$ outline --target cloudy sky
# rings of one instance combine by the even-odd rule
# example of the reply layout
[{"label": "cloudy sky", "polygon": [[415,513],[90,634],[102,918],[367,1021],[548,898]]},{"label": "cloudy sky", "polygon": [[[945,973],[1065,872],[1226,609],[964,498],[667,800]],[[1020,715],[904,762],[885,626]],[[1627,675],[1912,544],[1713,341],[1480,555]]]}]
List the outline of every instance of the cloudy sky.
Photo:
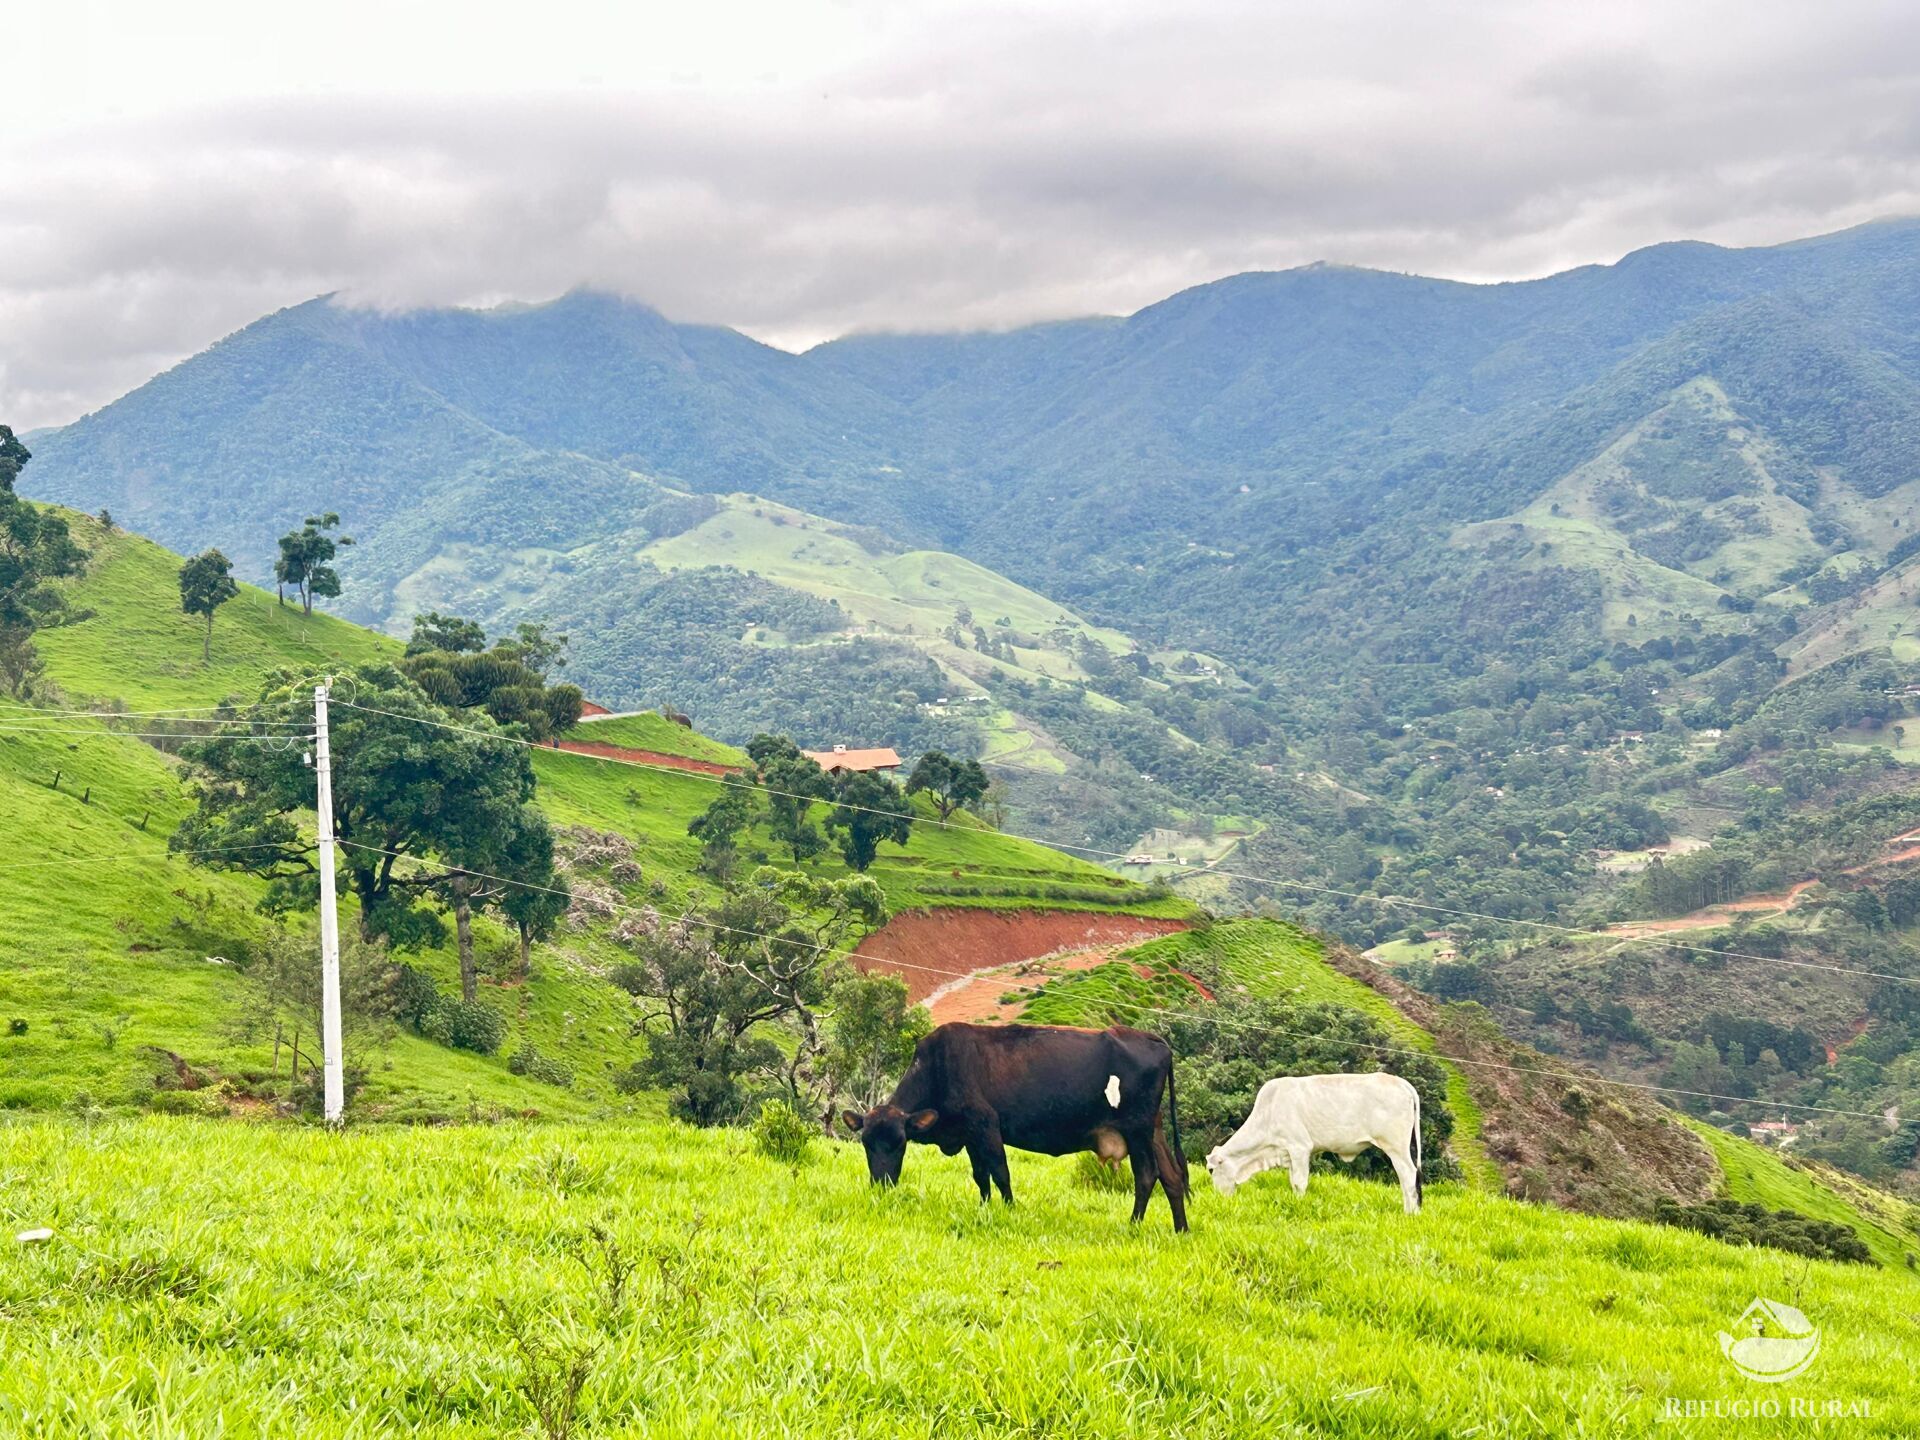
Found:
[{"label": "cloudy sky", "polygon": [[1920,6],[1836,0],[1382,3],[858,0],[686,4],[384,0],[305,5],[67,0],[9,11],[7,98],[0,127],[0,418],[21,429],[73,419],[269,310],[328,291],[386,308],[545,298],[584,282],[645,299],[675,318],[727,323],[793,349],[854,329],[1000,326],[1069,314],[1130,311],[1194,281],[1323,258],[1477,280],[1534,276],[1674,237],[1763,244],[1920,208]]}]

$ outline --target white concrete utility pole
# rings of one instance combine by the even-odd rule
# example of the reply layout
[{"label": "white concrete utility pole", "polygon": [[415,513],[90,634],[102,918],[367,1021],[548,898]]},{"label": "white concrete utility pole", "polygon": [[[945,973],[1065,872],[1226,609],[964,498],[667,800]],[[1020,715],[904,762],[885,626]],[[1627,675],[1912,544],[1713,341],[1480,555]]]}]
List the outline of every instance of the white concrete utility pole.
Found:
[{"label": "white concrete utility pole", "polygon": [[342,1124],[344,1107],[344,1087],[337,903],[328,711],[331,676],[327,682],[314,687],[317,803],[322,981],[322,1029],[324,1076],[324,1117],[330,1127]]}]

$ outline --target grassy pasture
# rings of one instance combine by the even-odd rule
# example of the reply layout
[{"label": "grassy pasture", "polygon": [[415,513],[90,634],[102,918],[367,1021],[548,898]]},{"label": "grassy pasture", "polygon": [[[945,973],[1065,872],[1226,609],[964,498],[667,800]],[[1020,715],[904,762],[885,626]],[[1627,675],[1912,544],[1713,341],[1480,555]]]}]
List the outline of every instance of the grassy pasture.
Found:
[{"label": "grassy pasture", "polygon": [[96,612],[92,618],[42,634],[35,639],[51,675],[73,700],[120,701],[132,709],[204,705],[229,697],[252,699],[264,674],[283,668],[320,677],[328,671],[401,654],[400,642],[321,613],[303,617],[297,604],[280,605],[273,594],[244,583],[236,597],[218,610],[212,634],[212,665],[202,663],[202,620],[182,613],[177,585],[179,558],[149,540],[117,530],[110,533],[94,518],[68,513],[74,536],[90,553],[86,575],[66,583],[77,605]]},{"label": "grassy pasture", "polygon": [[[741,1136],[656,1123],[326,1132],[155,1119],[95,1126],[37,1120],[0,1127],[0,1209],[9,1230],[51,1225],[52,1243],[0,1245],[0,1317],[9,1353],[0,1381],[0,1427],[38,1437],[538,1435],[529,1388],[587,1354],[576,1436],[1683,1435],[1724,1433],[1726,1421],[1662,1422],[1669,1402],[1728,1406],[1785,1397],[1868,1406],[1845,1434],[1912,1434],[1913,1285],[1909,1277],[1732,1248],[1681,1231],[1575,1217],[1449,1186],[1433,1187],[1422,1216],[1403,1216],[1387,1187],[1320,1175],[1302,1200],[1269,1174],[1226,1202],[1202,1188],[1188,1237],[1175,1237],[1158,1198],[1142,1228],[1125,1224],[1126,1197],[1079,1182],[1072,1163],[1014,1156],[1015,1209],[977,1205],[964,1160],[915,1149],[898,1191],[872,1191],[855,1147],[816,1142],[813,1160],[794,1169],[761,1158]],[[1822,1353],[1805,1377],[1780,1388],[1752,1385],[1728,1367],[1714,1338],[1759,1294],[1800,1306],[1824,1331]],[[1815,1434],[1815,1424],[1750,1420],[1740,1433]],[[633,1268],[615,1292],[598,1224]],[[512,1341],[504,1313],[513,1313],[536,1358]]]}]

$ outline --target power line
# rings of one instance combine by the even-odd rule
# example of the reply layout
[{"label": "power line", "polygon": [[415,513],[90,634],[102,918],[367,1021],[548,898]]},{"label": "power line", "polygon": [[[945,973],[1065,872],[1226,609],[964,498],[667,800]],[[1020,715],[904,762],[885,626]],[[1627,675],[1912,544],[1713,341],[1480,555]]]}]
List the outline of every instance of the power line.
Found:
[{"label": "power line", "polygon": [[22,712],[19,716],[0,716],[0,719],[25,719],[32,716],[44,716],[54,718],[86,718],[117,719],[133,717],[162,717],[177,716],[186,718],[232,710],[228,705],[186,706],[149,710],[94,710],[33,706],[17,702],[0,700],[0,709]]},{"label": "power line", "polygon": [[[1383,896],[1301,881],[1208,867],[1205,873],[1267,886],[1504,925],[1521,926],[1582,939],[1607,939],[1603,933],[1544,921],[1492,915],[1395,896]],[[576,757],[786,798],[831,804],[860,813],[890,815],[896,813],[762,786],[748,780],[584,751],[559,751]],[[1920,978],[1814,961],[1805,961],[1661,939],[1668,948],[1717,957],[1812,971],[1920,985]],[[513,736],[338,700],[339,706],[463,734],[544,751],[551,747]],[[1127,853],[1064,842],[1054,842],[1012,832],[997,832],[1004,836],[1059,850],[1108,859],[1126,859]],[[913,823],[976,834],[971,827],[929,817],[914,816]],[[1628,942],[1643,937],[1610,937]]]},{"label": "power line", "polygon": [[98,739],[109,738],[132,738],[199,742],[216,741],[268,743],[308,739],[312,732],[289,731],[260,734],[204,733],[186,732],[154,732],[46,727],[16,728],[0,725],[0,737],[75,736]]},{"label": "power line", "polygon": [[[1580,1074],[1448,1055],[1415,1047],[1349,1041],[1360,1048],[1567,1081],[1583,1080],[1635,1090],[1754,1105],[1770,1109],[1790,1109],[1885,1121],[1881,1113],[1758,1099]],[[998,966],[976,971],[957,971],[919,964],[853,948],[837,947],[747,928],[724,925],[693,913],[684,913],[670,922],[688,924],[713,931],[781,942],[814,952],[821,960],[832,956],[855,957],[907,970],[954,979],[966,979],[992,972]],[[1310,1040],[1327,1038],[1322,1035],[1125,1000],[1105,997],[1099,1003],[1116,1009]],[[572,897],[572,891],[457,866],[441,866],[450,875],[463,875],[541,893]],[[418,857],[361,842],[337,840],[341,846],[404,859]],[[638,912],[654,908],[622,901],[612,905],[615,911]]]},{"label": "power line", "polygon": [[[0,871],[7,871],[114,863],[120,863],[127,858],[147,858],[130,851],[125,856],[108,854],[53,860],[9,863],[0,866]],[[169,851],[164,858],[196,859],[201,857],[267,849],[289,850],[298,853],[314,847],[294,842],[283,844],[265,842],[241,846],[213,847],[190,851]]]}]

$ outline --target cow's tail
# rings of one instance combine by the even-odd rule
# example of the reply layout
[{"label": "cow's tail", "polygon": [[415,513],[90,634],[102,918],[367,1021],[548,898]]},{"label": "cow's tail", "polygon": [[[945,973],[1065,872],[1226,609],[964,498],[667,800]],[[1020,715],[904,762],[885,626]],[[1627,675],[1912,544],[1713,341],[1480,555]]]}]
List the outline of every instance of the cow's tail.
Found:
[{"label": "cow's tail", "polygon": [[1418,1089],[1414,1088],[1414,1119],[1411,1146],[1415,1171],[1415,1194],[1416,1204],[1423,1204],[1423,1192],[1422,1173],[1423,1165],[1422,1142],[1421,1104]]},{"label": "cow's tail", "polygon": [[1181,1141],[1178,1123],[1175,1084],[1175,1064],[1169,1047],[1169,1066],[1167,1086],[1168,1109],[1174,1156],[1180,1168],[1183,1184],[1189,1179],[1188,1160]]}]

